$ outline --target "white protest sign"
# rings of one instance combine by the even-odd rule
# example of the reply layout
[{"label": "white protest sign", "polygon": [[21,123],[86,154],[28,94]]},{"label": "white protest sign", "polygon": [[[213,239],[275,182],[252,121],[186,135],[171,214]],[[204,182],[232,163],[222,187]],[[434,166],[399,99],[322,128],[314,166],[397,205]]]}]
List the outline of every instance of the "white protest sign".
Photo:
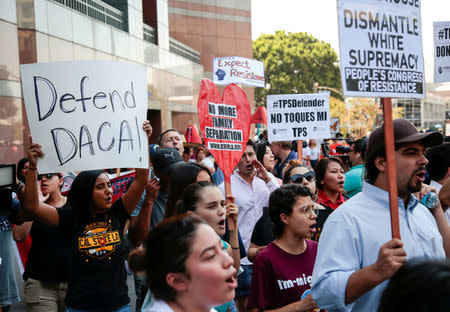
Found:
[{"label": "white protest sign", "polygon": [[320,93],[312,94],[269,95],[267,95],[268,124],[268,136],[270,142],[276,141],[315,139],[330,138],[330,125],[329,98],[328,94]]},{"label": "white protest sign", "polygon": [[344,95],[362,97],[390,97],[413,98],[424,98],[425,93],[420,6],[420,0],[385,1],[373,0],[338,0],[338,13],[341,75]]},{"label": "white protest sign", "polygon": [[241,83],[249,86],[260,87],[265,87],[264,68],[264,64],[262,61],[241,57],[233,56],[231,57],[221,57],[213,58],[213,82],[218,85],[226,85],[232,83]]},{"label": "white protest sign", "polygon": [[434,82],[450,82],[450,22],[433,22],[434,34]]},{"label": "white protest sign", "polygon": [[41,144],[45,156],[37,162],[39,173],[86,170],[123,167],[148,168],[148,146],[146,134],[142,128],[147,113],[147,89],[146,68],[137,64],[100,61],[76,61],[72,62],[62,62],[20,65],[25,105],[33,142]]}]

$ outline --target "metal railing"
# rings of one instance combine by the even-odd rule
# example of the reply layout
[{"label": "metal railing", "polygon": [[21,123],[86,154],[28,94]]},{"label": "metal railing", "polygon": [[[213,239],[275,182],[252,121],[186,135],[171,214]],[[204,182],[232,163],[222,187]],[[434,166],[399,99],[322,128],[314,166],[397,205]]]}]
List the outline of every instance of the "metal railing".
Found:
[{"label": "metal railing", "polygon": [[144,23],[143,26],[143,39],[148,42],[155,44],[155,29],[149,25],[148,25]]},{"label": "metal railing", "polygon": [[121,30],[125,30],[125,14],[121,11],[99,0],[49,0],[55,2],[56,2],[71,8],[83,14],[112,26]]},{"label": "metal railing", "polygon": [[175,54],[179,55],[192,61],[196,63],[200,63],[200,54],[199,52],[180,42],[172,38],[169,38],[169,51]]}]

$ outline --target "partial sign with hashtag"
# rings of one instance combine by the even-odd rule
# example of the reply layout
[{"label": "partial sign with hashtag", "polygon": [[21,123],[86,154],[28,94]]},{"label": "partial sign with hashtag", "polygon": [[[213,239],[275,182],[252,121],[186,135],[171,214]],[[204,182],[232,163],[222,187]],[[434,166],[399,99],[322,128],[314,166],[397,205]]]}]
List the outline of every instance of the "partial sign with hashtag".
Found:
[{"label": "partial sign with hashtag", "polygon": [[267,95],[268,124],[268,131],[269,141],[303,140],[310,139],[321,139],[330,137],[330,121],[329,98],[328,94],[320,93],[312,94],[298,94],[276,95]]},{"label": "partial sign with hashtag", "polygon": [[434,71],[434,82],[450,82],[450,22],[433,22],[434,34],[434,64],[435,62]]}]

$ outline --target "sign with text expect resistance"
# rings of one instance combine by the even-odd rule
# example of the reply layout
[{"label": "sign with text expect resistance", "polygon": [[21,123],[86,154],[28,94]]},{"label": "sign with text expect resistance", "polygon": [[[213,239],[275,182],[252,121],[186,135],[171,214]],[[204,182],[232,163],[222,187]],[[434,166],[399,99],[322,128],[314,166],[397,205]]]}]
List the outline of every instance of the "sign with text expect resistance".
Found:
[{"label": "sign with text expect resistance", "polygon": [[221,57],[213,58],[213,82],[218,85],[226,85],[232,83],[242,84],[255,87],[265,87],[264,68],[264,62],[243,57],[233,56],[231,57]]},{"label": "sign with text expect resistance", "polygon": [[330,138],[330,121],[329,98],[328,94],[317,93],[311,94],[271,95],[267,96],[268,124],[268,137],[270,142],[277,141],[282,141]]},{"label": "sign with text expect resistance", "polygon": [[420,5],[420,0],[385,1],[373,0],[338,0],[338,19],[339,29],[341,74],[344,96],[373,97],[424,98],[425,94]]},{"label": "sign with text expect resistance", "polygon": [[148,168],[148,144],[146,134],[141,127],[146,118],[147,104],[147,89],[146,68],[137,64],[102,61],[75,61],[67,62],[28,64],[20,66],[24,98],[28,120],[33,141],[42,145],[42,150],[46,156],[38,161],[38,169],[40,173],[126,167],[131,168]]}]

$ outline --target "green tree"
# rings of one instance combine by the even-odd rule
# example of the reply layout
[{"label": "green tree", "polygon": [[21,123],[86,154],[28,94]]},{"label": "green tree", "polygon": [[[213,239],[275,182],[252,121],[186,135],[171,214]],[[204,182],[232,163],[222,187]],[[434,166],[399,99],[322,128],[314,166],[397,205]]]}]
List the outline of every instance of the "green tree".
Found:
[{"label": "green tree", "polygon": [[255,88],[255,98],[256,106],[260,106],[265,105],[267,94],[282,94],[309,93],[313,92],[313,86],[316,82],[320,85],[341,89],[339,66],[337,66],[338,57],[336,53],[329,44],[317,39],[306,33],[287,33],[284,31],[278,31],[273,35],[263,34],[253,42],[254,58],[264,62],[266,88]]}]

